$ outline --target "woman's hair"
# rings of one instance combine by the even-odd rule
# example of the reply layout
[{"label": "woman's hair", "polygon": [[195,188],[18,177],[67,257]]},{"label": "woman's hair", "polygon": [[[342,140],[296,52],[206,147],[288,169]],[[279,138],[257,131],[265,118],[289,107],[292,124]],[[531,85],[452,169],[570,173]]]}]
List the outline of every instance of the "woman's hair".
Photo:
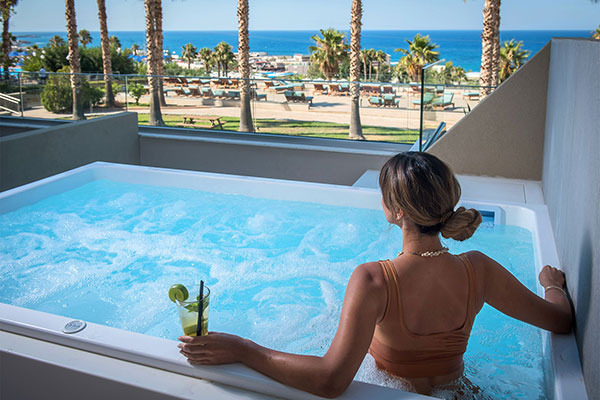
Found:
[{"label": "woman's hair", "polygon": [[382,193],[384,204],[395,216],[400,209],[415,223],[422,234],[435,235],[441,232],[443,237],[463,241],[472,236],[482,220],[481,215],[478,210],[461,207],[454,209],[459,200],[461,193],[460,185],[450,168],[438,158],[430,154],[421,152],[407,152],[398,154],[387,161],[380,171],[379,182]]}]

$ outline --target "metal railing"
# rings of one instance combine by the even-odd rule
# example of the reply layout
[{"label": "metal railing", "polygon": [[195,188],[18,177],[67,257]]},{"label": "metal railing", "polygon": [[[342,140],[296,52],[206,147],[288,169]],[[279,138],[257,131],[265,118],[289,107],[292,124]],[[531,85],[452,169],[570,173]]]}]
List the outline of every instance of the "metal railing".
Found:
[{"label": "metal railing", "polygon": [[20,113],[22,117],[23,115],[23,104],[22,99],[19,99],[9,95],[2,93],[0,93],[0,100],[1,100],[14,104],[18,105],[17,106],[16,110],[2,105],[0,105],[0,109],[13,113]]},{"label": "metal railing", "polygon": [[[350,86],[355,83],[359,84],[359,111],[364,135],[368,140],[387,141],[410,144],[417,143],[425,131],[434,129],[443,121],[449,129],[479,102],[479,86],[470,84],[428,84],[424,78],[419,82],[402,83],[396,82],[359,82],[315,80],[273,76],[250,78],[251,112],[256,133],[313,136],[341,139],[347,138],[350,115]],[[239,129],[241,78],[205,76],[160,75],[165,103],[161,110],[165,124],[172,127],[234,131]],[[149,94],[148,75],[125,74],[112,74],[111,78],[117,107],[109,109],[105,106],[104,75],[100,73],[88,74],[76,74],[81,77],[86,98],[84,112],[89,117],[117,111],[137,111],[140,125],[148,124],[149,108]],[[33,106],[38,115],[45,113],[49,118],[68,118],[72,110],[72,103],[50,110],[43,94],[49,85],[59,85],[68,103],[70,85],[68,77],[74,74],[46,72],[44,78],[38,73],[22,72],[17,75],[21,96],[26,92],[39,94],[41,104]],[[27,109],[25,115],[33,114]]]}]

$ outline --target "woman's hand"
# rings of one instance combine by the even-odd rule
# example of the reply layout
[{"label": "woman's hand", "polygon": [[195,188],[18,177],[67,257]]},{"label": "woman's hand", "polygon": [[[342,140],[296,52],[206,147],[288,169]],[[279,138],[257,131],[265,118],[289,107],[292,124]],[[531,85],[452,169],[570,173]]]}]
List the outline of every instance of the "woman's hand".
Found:
[{"label": "woman's hand", "polygon": [[243,352],[245,340],[238,336],[222,333],[214,332],[210,332],[205,336],[199,336],[195,337],[187,336],[182,336],[178,338],[182,343],[178,345],[181,354],[185,356],[191,364],[209,365],[234,363],[242,361]]},{"label": "woman's hand", "polygon": [[545,288],[549,286],[557,286],[563,288],[565,284],[565,278],[564,273],[560,270],[549,265],[544,266],[539,275],[539,280],[541,285]]}]

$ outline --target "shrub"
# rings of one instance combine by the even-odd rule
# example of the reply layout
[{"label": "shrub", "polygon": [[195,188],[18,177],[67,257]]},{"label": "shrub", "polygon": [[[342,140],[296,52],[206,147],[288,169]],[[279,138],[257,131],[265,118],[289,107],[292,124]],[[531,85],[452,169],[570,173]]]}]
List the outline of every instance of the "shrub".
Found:
[{"label": "shrub", "polygon": [[68,75],[51,75],[49,78],[40,96],[43,107],[48,111],[54,113],[58,113],[67,111],[72,108],[73,102],[71,86],[70,84]]},{"label": "shrub", "polygon": [[143,85],[142,85],[138,83],[132,83],[129,87],[129,91],[131,95],[135,98],[136,105],[140,104],[139,103],[139,100],[141,97],[146,91],[146,90]]},{"label": "shrub", "polygon": [[[69,75],[52,75],[48,80],[41,95],[41,103],[46,110],[55,113],[59,113],[71,110],[73,106],[73,101],[72,92]],[[81,92],[84,109],[99,104],[104,95],[104,90],[98,87],[92,87],[86,79],[82,79],[81,88]]]}]

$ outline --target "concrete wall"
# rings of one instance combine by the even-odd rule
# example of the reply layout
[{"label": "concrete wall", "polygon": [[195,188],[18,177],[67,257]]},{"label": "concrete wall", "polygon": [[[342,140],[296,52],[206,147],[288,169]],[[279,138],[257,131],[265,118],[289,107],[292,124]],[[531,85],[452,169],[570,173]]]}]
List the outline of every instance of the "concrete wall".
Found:
[{"label": "concrete wall", "polygon": [[96,161],[103,161],[135,164],[139,164],[139,141],[137,133],[137,116],[133,113],[122,113],[120,114],[61,125],[0,137],[0,191],[9,189]]},{"label": "concrete wall", "polygon": [[171,400],[176,400],[181,398],[169,396],[164,393],[158,393],[117,381],[111,381],[64,366],[48,363],[9,352],[0,351],[0,362],[2,370],[0,377],[0,399],[5,400],[34,399],[91,400],[118,399]]},{"label": "concrete wall", "polygon": [[141,164],[151,166],[283,179],[347,185],[351,185],[368,169],[379,169],[387,159],[398,152],[408,150],[408,145],[329,140],[325,139],[288,137],[280,138],[268,135],[224,133],[198,133],[188,134],[168,128],[156,129],[140,127]]},{"label": "concrete wall", "polygon": [[576,333],[587,391],[590,399],[600,399],[600,353],[598,349],[600,341],[600,112],[600,42],[591,40],[553,39],[552,44],[548,88],[542,187],[552,222],[561,265],[566,273],[568,286],[576,311]]},{"label": "concrete wall", "polygon": [[446,135],[435,144],[428,151],[451,165],[455,173],[469,175],[478,175],[519,179],[541,180],[547,83],[550,48],[549,43],[507,80],[448,131]]},{"label": "concrete wall", "polygon": [[59,125],[71,123],[73,121],[67,120],[46,119],[40,118],[26,118],[11,116],[0,116],[0,137],[2,137],[18,133]]}]

